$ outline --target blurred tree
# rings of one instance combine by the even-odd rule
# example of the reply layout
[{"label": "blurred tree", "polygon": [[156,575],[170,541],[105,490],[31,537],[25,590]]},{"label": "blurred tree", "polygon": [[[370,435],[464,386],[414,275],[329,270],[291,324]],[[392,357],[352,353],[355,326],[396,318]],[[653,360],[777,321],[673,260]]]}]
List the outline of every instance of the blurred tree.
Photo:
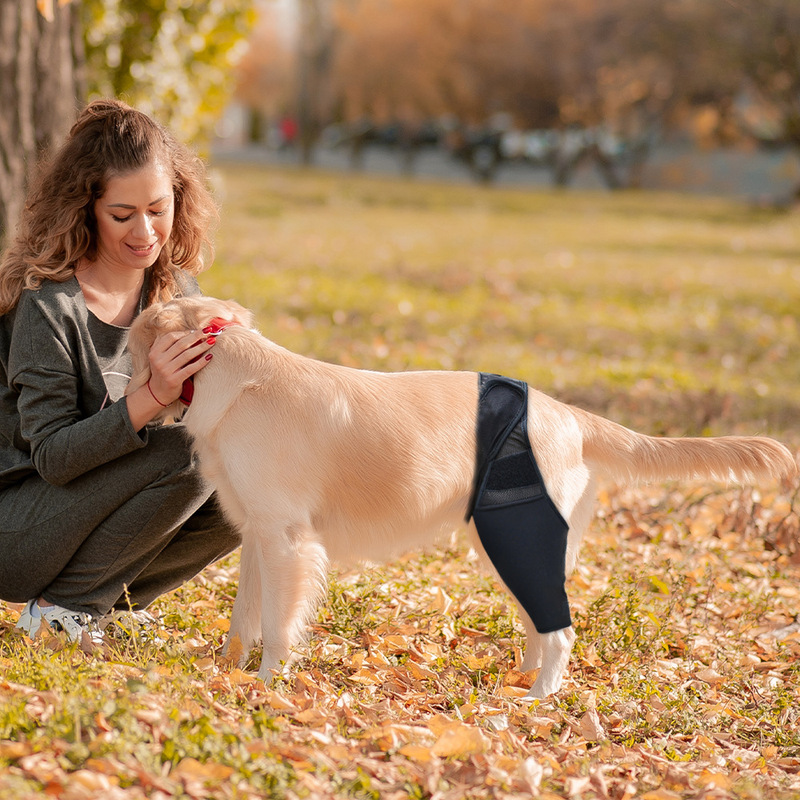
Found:
[{"label": "blurred tree", "polygon": [[333,47],[334,31],[331,0],[298,0],[299,16],[297,92],[296,114],[299,131],[301,158],[304,164],[312,162],[314,146],[331,111],[330,70]]},{"label": "blurred tree", "polygon": [[85,96],[83,45],[77,7],[61,0],[1,0],[0,5],[0,151],[0,241],[13,227],[17,221],[26,190],[28,173],[39,156],[63,136],[74,118],[79,99]]},{"label": "blurred tree", "polygon": [[[352,120],[367,116],[380,122],[398,119],[416,121],[450,113],[466,123],[482,124],[496,111],[511,111],[527,119],[552,120],[556,99],[542,78],[545,63],[539,51],[532,47],[531,27],[539,18],[540,0],[519,0],[514,4],[500,4],[490,0],[338,0],[336,18],[338,32],[333,66],[335,89],[341,99],[342,117]],[[527,82],[524,102],[511,102]]]},{"label": "blurred tree", "polygon": [[708,41],[708,31],[716,28],[718,8],[705,0],[606,0],[601,4],[585,0],[551,0],[542,35],[551,48],[559,89],[559,114],[562,125],[592,131],[595,137],[583,147],[561,154],[556,165],[556,181],[565,182],[581,157],[595,158],[609,186],[637,185],[644,162],[653,144],[670,130],[685,124],[689,111],[699,105],[724,107],[738,83],[738,70],[727,60],[724,51]]},{"label": "blurred tree", "polygon": [[727,7],[720,14],[723,24],[724,39],[733,51],[728,58],[740,65],[743,76],[740,119],[747,132],[761,142],[787,144],[800,150],[800,4],[795,0],[739,0],[729,4],[716,0],[716,4]]},{"label": "blurred tree", "polygon": [[161,120],[182,140],[196,143],[208,141],[233,89],[233,66],[246,49],[246,38],[256,17],[251,0],[82,0],[90,94],[119,97]]},{"label": "blurred tree", "polygon": [[565,183],[581,158],[594,158],[611,186],[635,183],[653,141],[699,98],[727,97],[735,70],[722,68],[720,50],[711,58],[705,57],[709,3],[701,0],[525,0],[501,5],[491,0],[338,0],[336,49],[333,62],[334,88],[340,94],[343,119],[395,120],[408,124],[433,116],[450,115],[466,126],[483,126],[501,111],[520,129],[579,129],[592,135],[564,136],[552,162],[556,182]]},{"label": "blurred tree", "polygon": [[265,121],[295,116],[296,110],[296,94],[297,66],[294,50],[288,31],[282,30],[274,7],[266,6],[261,8],[258,20],[248,40],[248,48],[237,65],[235,96],[239,102],[249,110],[251,119],[247,138],[254,142],[262,140],[265,135]]}]

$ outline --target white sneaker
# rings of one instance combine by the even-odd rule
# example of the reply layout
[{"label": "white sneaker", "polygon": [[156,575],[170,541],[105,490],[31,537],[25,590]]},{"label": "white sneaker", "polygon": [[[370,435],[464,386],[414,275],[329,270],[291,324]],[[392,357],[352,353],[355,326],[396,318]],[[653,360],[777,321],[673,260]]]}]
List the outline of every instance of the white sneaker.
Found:
[{"label": "white sneaker", "polygon": [[41,612],[36,599],[28,601],[20,615],[15,627],[27,635],[30,639],[35,639],[39,633],[43,623]]},{"label": "white sneaker", "polygon": [[34,640],[41,632],[43,623],[55,631],[65,633],[68,640],[79,643],[84,649],[90,649],[103,643],[103,635],[89,614],[70,610],[56,605],[41,607],[36,599],[28,601],[16,625],[16,627]]},{"label": "white sneaker", "polygon": [[158,620],[146,610],[112,610],[98,619],[97,624],[98,628],[107,635],[117,638],[124,636],[133,636],[144,629],[150,628],[154,629],[158,627]]}]

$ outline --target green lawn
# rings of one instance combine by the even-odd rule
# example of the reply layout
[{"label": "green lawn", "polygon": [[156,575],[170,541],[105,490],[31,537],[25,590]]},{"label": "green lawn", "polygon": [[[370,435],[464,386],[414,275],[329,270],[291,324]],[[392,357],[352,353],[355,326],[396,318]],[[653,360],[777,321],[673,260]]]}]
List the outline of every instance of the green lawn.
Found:
[{"label": "green lawn", "polygon": [[[447,550],[408,556],[391,565],[334,574],[330,592],[295,669],[265,685],[255,677],[259,656],[254,650],[247,670],[231,669],[218,657],[236,590],[237,554],[155,604],[163,629],[116,641],[105,655],[88,656],[50,640],[31,643],[12,630],[19,608],[0,604],[0,798],[14,800],[53,796],[68,800],[165,798],[472,798],[567,797],[581,800],[800,799],[800,634],[793,623],[800,611],[797,487],[726,488],[713,485],[622,487],[604,486],[579,565],[568,586],[578,640],[561,694],[535,704],[521,700],[533,676],[518,672],[522,635],[507,597],[478,567],[460,535]],[[462,368],[506,373],[646,432],[680,434],[769,433],[798,449],[797,304],[800,282],[798,215],[752,209],[724,200],[673,195],[530,192],[220,164],[213,170],[223,208],[215,264],[200,279],[205,293],[238,300],[254,310],[262,333],[305,355],[369,369]]]},{"label": "green lawn", "polygon": [[757,211],[729,201],[677,195],[528,192],[243,167],[226,166],[217,172],[223,188],[223,217],[216,264],[201,280],[206,293],[235,298],[255,310],[264,335],[307,355],[371,369],[447,368],[493,371],[524,378],[539,388],[654,433],[770,432],[793,436],[800,404],[800,387],[792,357],[798,345],[797,299],[800,294],[800,227],[796,214]]}]

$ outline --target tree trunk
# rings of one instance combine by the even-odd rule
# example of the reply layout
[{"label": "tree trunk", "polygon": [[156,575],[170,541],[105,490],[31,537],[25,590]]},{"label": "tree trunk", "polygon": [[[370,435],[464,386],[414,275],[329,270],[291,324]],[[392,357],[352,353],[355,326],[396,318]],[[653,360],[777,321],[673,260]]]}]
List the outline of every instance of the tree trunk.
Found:
[{"label": "tree trunk", "polygon": [[0,242],[12,234],[24,202],[29,178],[38,158],[53,145],[59,144],[75,118],[79,99],[85,97],[84,59],[79,5],[46,0],[0,0],[0,130]]},{"label": "tree trunk", "polygon": [[314,150],[321,134],[326,106],[329,102],[327,82],[330,68],[332,31],[330,18],[331,10],[330,0],[298,0],[299,22],[298,84],[297,107],[301,163],[308,165],[313,162]]}]

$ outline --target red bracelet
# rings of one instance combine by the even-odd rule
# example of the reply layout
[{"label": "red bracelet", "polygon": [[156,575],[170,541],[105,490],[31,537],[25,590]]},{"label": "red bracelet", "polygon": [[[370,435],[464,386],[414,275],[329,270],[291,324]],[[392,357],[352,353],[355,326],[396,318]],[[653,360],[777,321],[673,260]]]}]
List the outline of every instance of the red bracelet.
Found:
[{"label": "red bracelet", "polygon": [[161,402],[155,395],[150,385],[150,381],[149,380],[145,383],[150,393],[153,398],[160,406],[164,408],[168,407],[168,405]]}]

